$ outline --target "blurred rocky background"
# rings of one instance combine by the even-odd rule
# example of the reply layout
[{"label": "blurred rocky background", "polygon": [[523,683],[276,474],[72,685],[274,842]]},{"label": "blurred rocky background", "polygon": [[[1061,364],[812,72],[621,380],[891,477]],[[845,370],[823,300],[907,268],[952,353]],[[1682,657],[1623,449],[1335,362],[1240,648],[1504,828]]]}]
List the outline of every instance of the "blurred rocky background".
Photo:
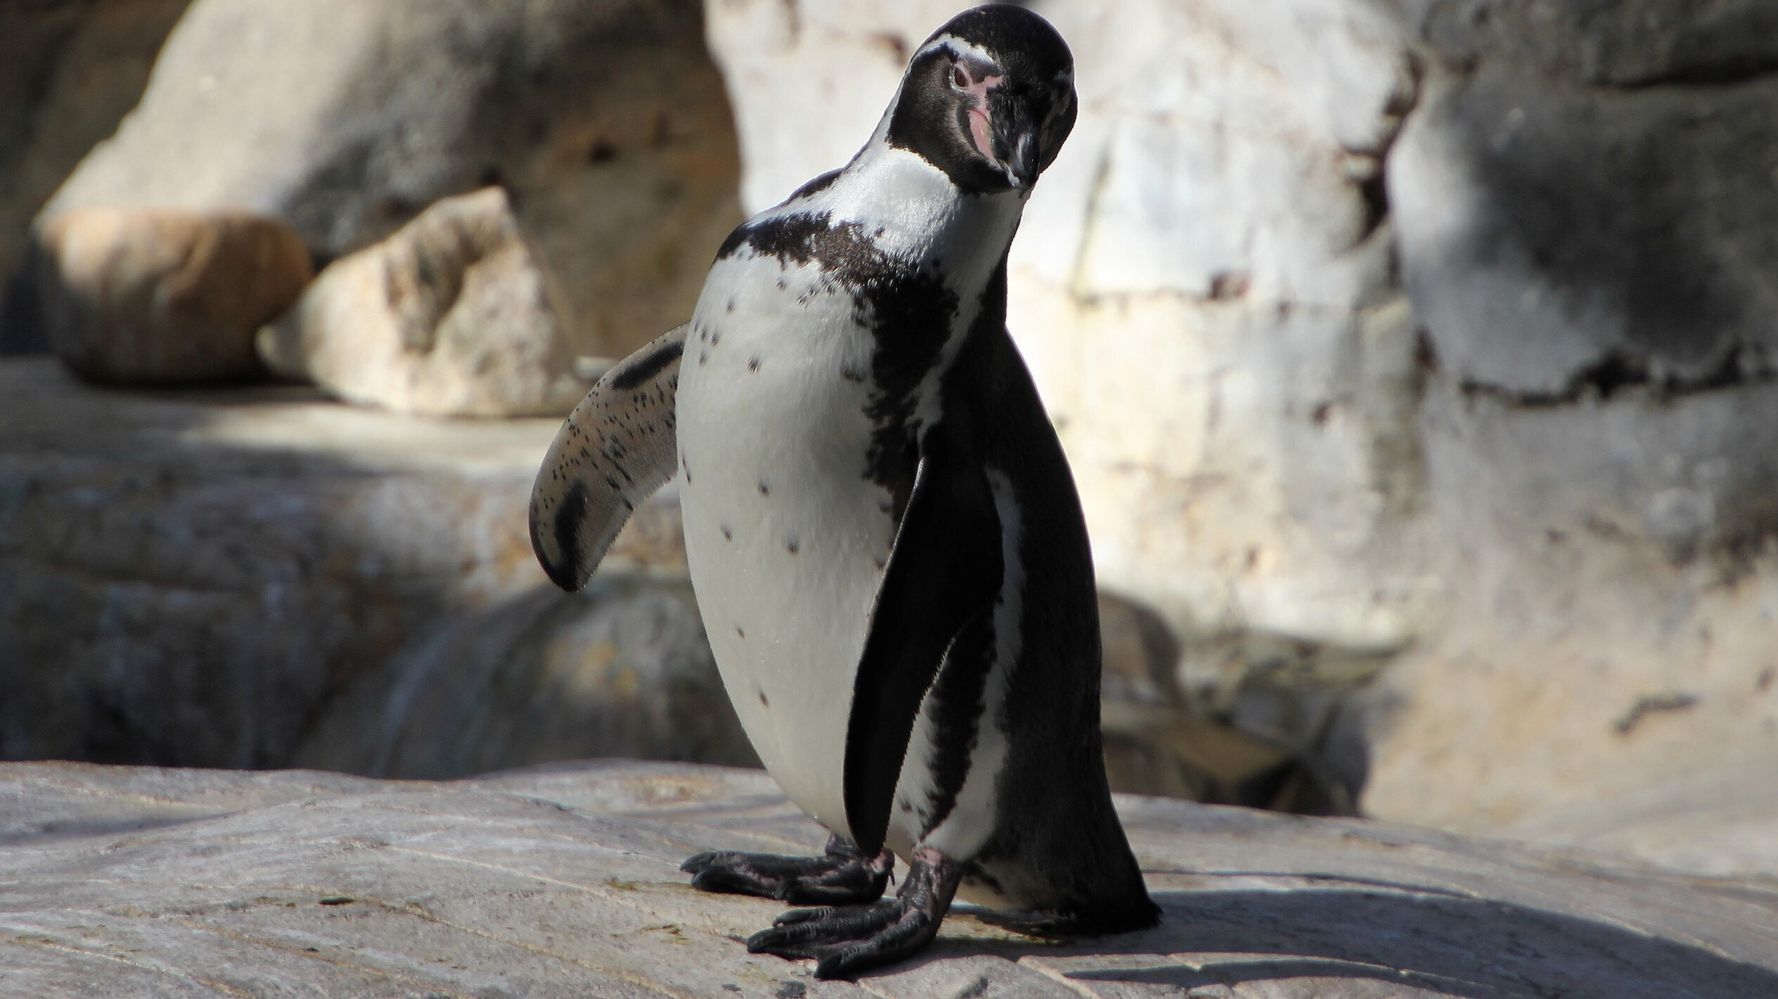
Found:
[{"label": "blurred rocky background", "polygon": [[[1012,324],[1065,440],[1087,507],[1104,595],[1108,764],[1120,789],[1312,812],[1348,813],[1614,849],[1716,875],[1778,871],[1778,74],[1778,9],[1760,0],[1133,0],[1117,4],[1034,2],[1065,33],[1078,60],[1080,125],[1033,201],[1013,254]],[[258,768],[312,766],[380,776],[444,777],[595,754],[742,763],[752,760],[717,681],[687,583],[671,489],[639,513],[593,587],[570,597],[547,585],[525,538],[525,496],[554,426],[603,366],[687,315],[715,246],[737,221],[851,155],[880,115],[909,53],[956,5],[654,0],[12,0],[0,16],[0,486],[0,757]]]}]

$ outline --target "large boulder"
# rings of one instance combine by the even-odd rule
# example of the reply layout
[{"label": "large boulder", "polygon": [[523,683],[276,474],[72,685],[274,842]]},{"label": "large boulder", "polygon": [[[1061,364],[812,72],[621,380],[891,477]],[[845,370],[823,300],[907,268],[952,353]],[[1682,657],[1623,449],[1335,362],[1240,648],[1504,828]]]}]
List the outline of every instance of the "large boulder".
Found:
[{"label": "large boulder", "polygon": [[141,96],[157,51],[191,0],[63,0],[59,2],[16,2],[0,4],[0,300],[0,354],[34,351],[46,347],[40,331],[26,321],[24,295],[10,290],[7,282],[20,268],[30,241],[30,223],[44,203],[93,146],[111,134]]},{"label": "large boulder", "polygon": [[414,414],[485,417],[560,414],[572,409],[592,385],[576,374],[576,356],[549,299],[539,262],[524,241],[503,189],[490,188],[437,202],[385,241],[332,263],[290,312],[258,337],[259,354],[276,374],[315,382],[340,398]]},{"label": "large boulder", "polygon": [[287,218],[324,262],[380,240],[438,198],[499,182],[513,192],[519,218],[548,269],[566,331],[580,353],[619,355],[684,319],[696,297],[712,251],[736,220],[734,139],[721,83],[705,52],[697,3],[629,0],[403,0],[368,4],[345,0],[196,0],[167,42],[139,105],[113,137],[84,160],[43,211],[46,218],[74,208],[97,206],[247,210]]},{"label": "large boulder", "polygon": [[392,783],[309,772],[251,774],[38,764],[0,766],[0,868],[7,885],[0,953],[8,987],[21,995],[373,994],[849,997],[1006,996],[1448,997],[1585,995],[1633,999],[1778,995],[1778,890],[1768,881],[1722,884],[1594,855],[1359,821],[1305,819],[1156,799],[1122,798],[1118,808],[1163,919],[1152,931],[1100,938],[1032,937],[976,911],[954,910],[928,952],[854,983],[813,981],[808,964],[747,953],[743,940],[786,908],[778,901],[692,891],[677,866],[687,854],[717,847],[808,854],[825,833],[794,810],[762,773],[612,761],[444,784]]},{"label": "large boulder", "polygon": [[74,372],[97,382],[155,384],[249,379],[262,371],[253,343],[258,327],[287,310],[314,275],[309,252],[297,234],[279,219],[243,214],[140,210],[86,209],[63,212],[43,226],[31,275],[39,319],[52,349]]},{"label": "large boulder", "polygon": [[[339,725],[330,712],[353,713],[363,689],[394,690],[397,700],[439,696],[465,712],[492,687],[509,692],[494,705],[511,713],[484,720],[485,746],[463,747],[459,730],[440,740],[437,760],[397,753],[402,770],[435,773],[540,758],[539,741],[560,757],[597,752],[655,755],[694,751],[722,722],[699,720],[701,736],[665,728],[689,709],[668,702],[659,724],[633,724],[617,710],[629,701],[599,678],[623,679],[672,696],[696,694],[669,679],[704,661],[695,613],[655,595],[610,591],[594,600],[550,589],[531,552],[525,524],[530,486],[557,421],[444,422],[338,406],[303,388],[147,394],[98,391],[73,380],[45,358],[0,364],[0,625],[0,758],[67,758],[223,767],[287,766],[302,746],[370,766],[391,738],[381,723]],[[644,516],[614,551],[613,573],[679,558]],[[495,635],[540,652],[536,665],[508,663]],[[578,707],[551,692],[566,689],[587,694]],[[458,620],[480,620],[484,636],[455,627]],[[504,725],[510,743],[487,733]]]},{"label": "large boulder", "polygon": [[291,759],[295,765],[379,776],[442,778],[592,756],[627,756],[759,766],[728,702],[688,582],[622,570],[623,550],[585,591],[569,597],[548,584],[474,612],[454,615],[382,667],[369,673],[330,705]]}]

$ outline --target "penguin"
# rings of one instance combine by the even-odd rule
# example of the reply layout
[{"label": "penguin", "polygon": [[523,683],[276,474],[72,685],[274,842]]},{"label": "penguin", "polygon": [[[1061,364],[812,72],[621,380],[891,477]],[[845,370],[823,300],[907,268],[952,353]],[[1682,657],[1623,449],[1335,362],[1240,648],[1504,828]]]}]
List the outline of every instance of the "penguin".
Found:
[{"label": "penguin", "polygon": [[[758,895],[800,905],[748,940],[749,951],[815,961],[818,978],[845,977],[913,954],[933,939],[954,898],[1031,915],[1072,932],[1121,932],[1153,926],[1160,918],[1111,803],[1099,728],[1100,636],[1089,538],[1067,459],[1006,325],[1008,251],[1034,184],[1057,155],[1077,116],[1071,53],[1059,33],[1038,14],[1010,5],[973,8],[944,23],[913,54],[897,92],[868,142],[844,167],[821,175],[737,228],[719,248],[691,319],[610,369],[563,424],[540,469],[529,514],[534,549],[550,578],[570,591],[583,586],[634,506],[677,474],[690,576],[724,686],[759,757],[790,799],[831,834],[820,857],[713,851],[683,864],[697,889]],[[897,856],[909,865],[894,898],[884,897]]]}]

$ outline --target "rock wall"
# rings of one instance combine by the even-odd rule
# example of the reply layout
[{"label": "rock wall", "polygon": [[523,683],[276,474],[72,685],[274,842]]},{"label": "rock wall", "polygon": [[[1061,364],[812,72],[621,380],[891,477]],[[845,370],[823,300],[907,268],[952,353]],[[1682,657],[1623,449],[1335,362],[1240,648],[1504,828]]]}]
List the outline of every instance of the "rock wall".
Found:
[{"label": "rock wall", "polygon": [[[1746,755],[1778,765],[1777,450],[1770,443],[1774,237],[1778,41],[1764,5],[1410,2],[1149,2],[1105,6],[1035,3],[1068,37],[1078,63],[1081,123],[1035,195],[1013,254],[1012,329],[1037,375],[1081,483],[1103,584],[1159,611],[1179,644],[1176,682],[1194,710],[1312,753],[1379,814],[1484,826],[1630,793]],[[711,7],[710,37],[737,106],[747,208],[758,209],[849,154],[878,117],[904,57],[950,9],[736,0]],[[812,139],[794,125],[815,114],[833,125]]]}]

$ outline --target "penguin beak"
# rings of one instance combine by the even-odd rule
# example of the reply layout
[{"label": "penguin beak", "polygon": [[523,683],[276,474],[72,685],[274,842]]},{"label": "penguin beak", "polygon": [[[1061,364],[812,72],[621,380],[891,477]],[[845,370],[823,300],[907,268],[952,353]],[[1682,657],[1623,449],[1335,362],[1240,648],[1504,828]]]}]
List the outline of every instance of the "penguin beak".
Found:
[{"label": "penguin beak", "polygon": [[1041,116],[1031,114],[1032,109],[1026,101],[1015,99],[1003,100],[992,116],[995,158],[1006,174],[1009,182],[1016,189],[1031,189],[1036,182],[1043,159],[1040,143]]}]

